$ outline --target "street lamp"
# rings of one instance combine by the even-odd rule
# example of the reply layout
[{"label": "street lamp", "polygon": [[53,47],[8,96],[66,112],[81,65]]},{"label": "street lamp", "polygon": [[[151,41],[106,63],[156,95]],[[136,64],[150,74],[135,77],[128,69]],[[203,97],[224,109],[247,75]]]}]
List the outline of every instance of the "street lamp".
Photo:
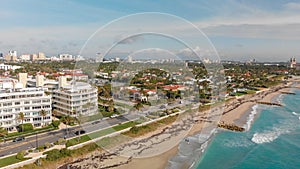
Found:
[{"label": "street lamp", "polygon": [[38,137],[36,132],[36,148],[38,148]]}]

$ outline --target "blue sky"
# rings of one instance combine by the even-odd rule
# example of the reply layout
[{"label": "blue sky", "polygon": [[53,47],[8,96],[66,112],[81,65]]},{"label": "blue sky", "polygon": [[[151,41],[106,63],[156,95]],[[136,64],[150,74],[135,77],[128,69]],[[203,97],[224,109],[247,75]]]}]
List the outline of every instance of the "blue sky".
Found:
[{"label": "blue sky", "polygon": [[[185,19],[191,22],[203,31],[210,39],[220,55],[221,59],[246,60],[253,58],[262,61],[272,60],[277,61],[284,61],[293,56],[300,57],[300,49],[298,45],[300,41],[300,1],[273,0],[239,0],[213,0],[209,1],[205,0],[193,0],[189,1],[179,0],[168,0],[164,1],[154,0],[149,1],[139,0],[134,1],[126,0],[103,0],[99,1],[95,0],[86,1],[82,0],[54,0],[50,1],[32,0],[1,0],[0,19],[0,51],[5,54],[10,50],[17,50],[19,54],[34,53],[41,51],[45,53],[49,56],[61,53],[67,53],[78,54],[81,48],[88,38],[98,29],[102,26],[115,19],[131,14],[143,12],[159,12],[172,14]],[[123,29],[127,30],[128,24],[118,25]],[[167,27],[167,25],[160,24],[154,28],[161,27]],[[177,31],[187,31],[186,34],[191,32],[185,28]],[[116,37],[106,37],[108,41]],[[147,24],[147,20],[141,22]],[[201,48],[201,44],[198,46],[193,46]],[[160,42],[153,42],[154,45]],[[151,47],[147,42],[147,47]],[[164,44],[160,45],[163,49]]]}]

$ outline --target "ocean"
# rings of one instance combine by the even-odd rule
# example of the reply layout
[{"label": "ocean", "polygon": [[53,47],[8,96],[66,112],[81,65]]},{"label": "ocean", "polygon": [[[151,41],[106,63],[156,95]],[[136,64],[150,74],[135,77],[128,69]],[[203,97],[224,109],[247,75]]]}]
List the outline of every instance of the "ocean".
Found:
[{"label": "ocean", "polygon": [[244,126],[249,130],[243,133],[220,130],[218,132],[212,139],[206,150],[202,155],[198,163],[197,169],[300,169],[300,90],[296,89],[291,92],[296,92],[296,95],[281,95],[274,99],[276,99],[285,106],[281,107],[262,105],[257,105],[253,107],[250,117],[248,120],[249,123]]}]

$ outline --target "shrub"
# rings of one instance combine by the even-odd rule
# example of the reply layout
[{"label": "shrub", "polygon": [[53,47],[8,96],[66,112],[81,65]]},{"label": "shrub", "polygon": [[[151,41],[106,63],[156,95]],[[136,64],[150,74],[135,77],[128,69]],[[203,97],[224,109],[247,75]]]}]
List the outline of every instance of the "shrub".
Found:
[{"label": "shrub", "polygon": [[66,142],[66,140],[62,138],[59,138],[57,141],[57,145],[65,144]]},{"label": "shrub", "polygon": [[37,149],[39,151],[43,151],[45,148],[45,146],[38,146]]},{"label": "shrub", "polygon": [[17,159],[22,160],[23,160],[26,153],[26,152],[27,151],[23,150],[19,152],[18,152],[16,156]]},{"label": "shrub", "polygon": [[60,150],[60,153],[62,157],[70,156],[71,155],[71,151],[69,149],[65,148],[64,148]]},{"label": "shrub", "polygon": [[55,149],[51,150],[47,152],[43,153],[47,155],[46,158],[46,160],[50,161],[54,161],[60,158],[61,157],[60,152],[58,149]]},{"label": "shrub", "polygon": [[67,142],[66,140],[65,146],[68,147],[75,145],[74,143],[68,140]]},{"label": "shrub", "polygon": [[130,131],[131,133],[136,134],[138,133],[139,129],[138,127],[134,126],[130,129]]},{"label": "shrub", "polygon": [[59,149],[54,149],[44,153],[42,153],[48,155],[46,156],[46,160],[50,161],[54,161],[59,159],[63,157],[66,157],[71,155],[71,151],[65,148],[64,149],[58,150]]},{"label": "shrub", "polygon": [[59,120],[56,120],[52,121],[52,126],[57,129],[59,127],[60,123],[60,121]]},{"label": "shrub", "polygon": [[33,125],[30,123],[24,123],[26,124],[21,124],[18,126],[19,132],[23,132],[32,131],[33,129]]},{"label": "shrub", "polygon": [[46,142],[44,146],[45,148],[49,148],[53,145],[51,143],[47,142]]}]

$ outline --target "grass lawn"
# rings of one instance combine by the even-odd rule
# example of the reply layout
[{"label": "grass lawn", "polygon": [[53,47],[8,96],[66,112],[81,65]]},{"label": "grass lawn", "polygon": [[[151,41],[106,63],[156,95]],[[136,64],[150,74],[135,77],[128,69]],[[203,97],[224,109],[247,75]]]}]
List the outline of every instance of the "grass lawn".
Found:
[{"label": "grass lawn", "polygon": [[[8,135],[4,138],[7,140],[11,140],[19,136],[26,136],[35,135],[37,133],[41,133],[43,132],[55,130],[55,128],[53,126],[49,125],[49,126],[41,128],[35,129],[31,131],[23,132],[18,132],[8,133]],[[0,137],[0,139],[3,139],[3,137]]]},{"label": "grass lawn", "polygon": [[154,131],[158,129],[158,128],[162,126],[171,124],[172,123],[177,120],[178,115],[173,115],[175,116],[170,116],[156,122],[151,123],[143,126],[140,126],[132,128],[128,131],[123,134],[126,135],[130,137],[138,137]]},{"label": "grass lawn", "polygon": [[113,127],[98,131],[88,134],[87,134],[80,136],[80,138],[78,142],[78,137],[68,140],[66,146],[67,144],[67,148],[68,147],[81,143],[88,141],[92,139],[107,135],[112,133],[118,131],[131,127],[136,126],[134,125],[138,124],[138,123],[134,121],[131,121],[124,123]]},{"label": "grass lawn", "polygon": [[11,156],[9,157],[8,157],[0,159],[0,168],[6,166],[17,163],[23,161],[27,160],[29,158],[26,158],[22,160],[17,159],[16,156]]}]

